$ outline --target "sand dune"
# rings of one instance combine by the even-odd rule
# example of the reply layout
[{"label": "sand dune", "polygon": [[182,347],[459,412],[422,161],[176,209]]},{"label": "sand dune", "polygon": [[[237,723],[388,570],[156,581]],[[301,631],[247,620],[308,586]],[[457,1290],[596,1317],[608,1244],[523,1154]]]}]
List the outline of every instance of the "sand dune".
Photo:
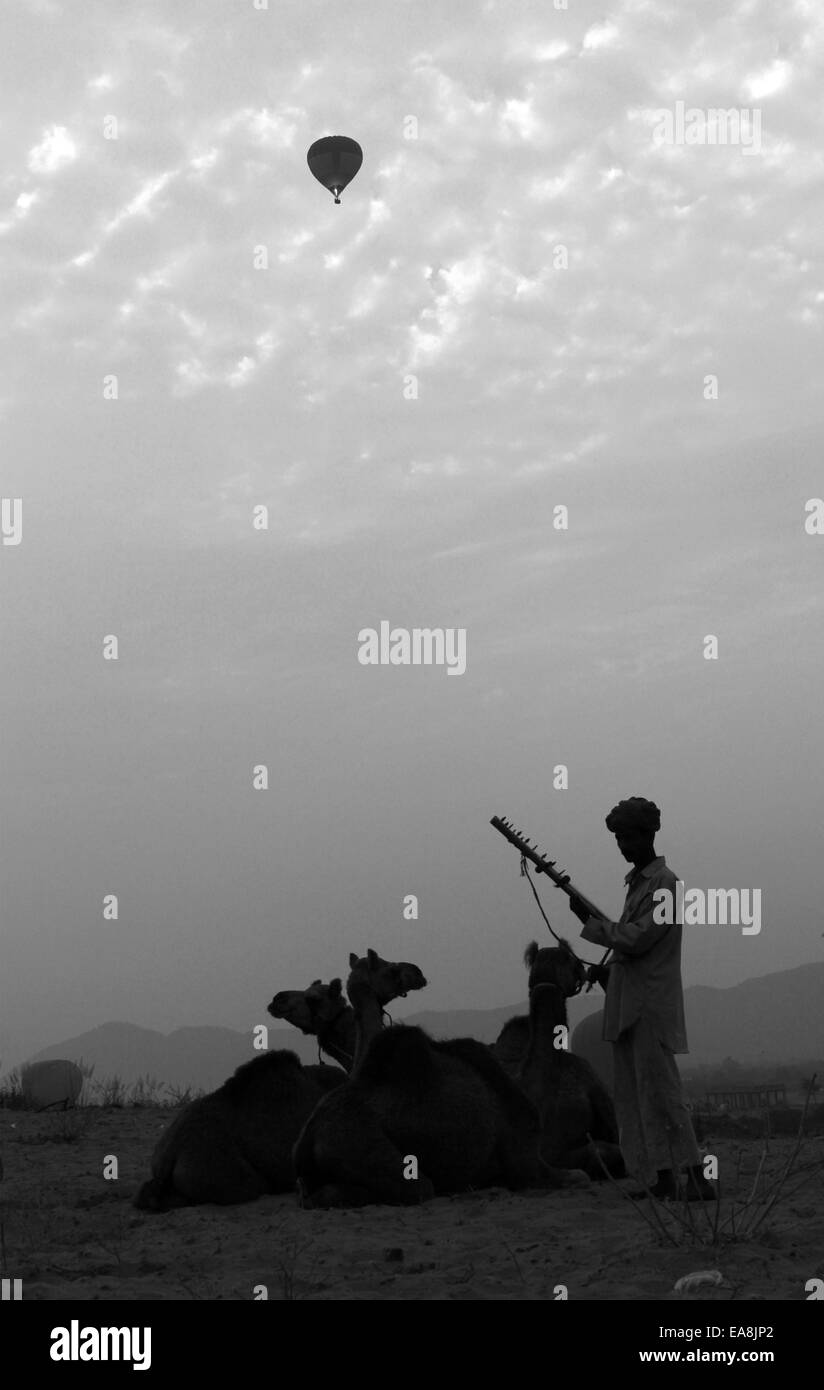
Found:
[{"label": "sand dune", "polygon": [[[0,1110],[4,1178],[0,1190],[4,1215],[7,1275],[23,1278],[23,1299],[154,1300],[232,1300],[253,1298],[256,1286],[265,1285],[270,1299],[358,1300],[553,1300],[557,1286],[565,1285],[570,1300],[677,1300],[672,1288],[679,1277],[696,1269],[717,1268],[725,1275],[722,1287],[702,1290],[702,1300],[804,1300],[806,1279],[824,1276],[824,1137],[808,1139],[799,1158],[806,1167],[787,1187],[803,1187],[783,1199],[753,1239],[710,1250],[685,1240],[677,1247],[663,1245],[616,1188],[608,1186],[514,1194],[497,1189],[437,1200],[416,1209],[372,1207],[351,1211],[300,1211],[291,1195],[268,1197],[244,1206],[186,1208],[156,1217],[133,1210],[130,1198],[148,1172],[150,1155],[160,1131],[177,1112],[166,1109],[84,1109],[59,1116]],[[763,1143],[710,1138],[710,1148],[719,1155],[724,1191],[744,1195],[751,1189]],[[772,1140],[764,1173],[774,1173],[786,1159],[793,1140]],[[108,1182],[101,1177],[106,1154],[118,1158],[119,1179]],[[706,1222],[702,1211],[695,1207],[696,1222]]]}]

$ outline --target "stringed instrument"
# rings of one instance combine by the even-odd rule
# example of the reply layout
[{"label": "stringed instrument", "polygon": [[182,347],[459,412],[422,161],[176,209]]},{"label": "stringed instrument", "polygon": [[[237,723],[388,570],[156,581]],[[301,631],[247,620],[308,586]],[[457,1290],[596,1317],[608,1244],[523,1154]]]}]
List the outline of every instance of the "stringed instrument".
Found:
[{"label": "stringed instrument", "polygon": [[590,914],[605,920],[610,920],[607,914],[600,909],[580,890],[573,883],[568,875],[556,869],[555,865],[556,861],[550,861],[520,832],[516,830],[504,819],[494,815],[489,823],[520,851],[521,855],[531,861],[539,872],[546,874],[556,886],[562,889],[570,898],[575,897],[587,908]]}]

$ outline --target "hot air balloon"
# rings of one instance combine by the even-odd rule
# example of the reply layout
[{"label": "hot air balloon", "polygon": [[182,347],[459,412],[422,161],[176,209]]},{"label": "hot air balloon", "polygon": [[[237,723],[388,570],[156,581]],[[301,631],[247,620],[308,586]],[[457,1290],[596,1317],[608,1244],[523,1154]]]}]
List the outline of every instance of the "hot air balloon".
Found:
[{"label": "hot air balloon", "polygon": [[334,194],[334,202],[340,204],[340,193],[354,177],[360,168],[363,156],[360,145],[354,140],[343,136],[327,136],[319,139],[312,144],[307,153],[307,161],[310,169],[315,178]]},{"label": "hot air balloon", "polygon": [[83,1076],[78,1066],[71,1060],[47,1060],[32,1063],[24,1067],[21,1076],[22,1090],[28,1106],[40,1110],[62,1105],[64,1109],[76,1102],[82,1088]]}]

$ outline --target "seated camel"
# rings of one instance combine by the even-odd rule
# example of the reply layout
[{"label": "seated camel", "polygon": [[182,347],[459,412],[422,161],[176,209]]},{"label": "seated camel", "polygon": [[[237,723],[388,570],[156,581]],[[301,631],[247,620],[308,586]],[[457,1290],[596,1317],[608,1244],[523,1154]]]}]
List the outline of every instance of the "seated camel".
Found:
[{"label": "seated camel", "polygon": [[320,1100],[330,1091],[346,1082],[341,1069],[322,1065],[303,1067],[294,1052],[280,1050],[264,1053],[239,1067],[219,1089],[188,1104],[160,1136],[152,1158],[152,1178],[143,1184],[133,1201],[136,1207],[156,1212],[183,1205],[207,1203],[230,1204],[247,1202],[267,1193],[295,1190],[292,1150],[302,1127]]},{"label": "seated camel", "polygon": [[[546,1163],[562,1168],[581,1169],[597,1181],[604,1178],[602,1163],[614,1177],[626,1176],[618,1141],[618,1130],[612,1099],[589,1063],[570,1052],[566,1000],[578,992],[586,977],[584,964],[575,957],[566,941],[557,948],[541,948],[533,941],[527,948],[524,959],[529,971],[529,1019],[513,1019],[506,1024],[492,1050],[540,1112],[541,1154]],[[593,1151],[589,1135],[601,1162]]]},{"label": "seated camel", "polygon": [[407,1026],[380,1028],[382,1001],[393,968],[406,991],[426,983],[416,967],[394,967],[371,951],[362,960],[352,955],[347,991],[355,1012],[358,1040],[351,1081],[321,1101],[306,1124],[295,1147],[295,1166],[303,1206],[361,1205],[372,1202],[413,1205],[436,1194],[500,1184],[515,1188],[561,1181],[557,1174],[540,1161],[538,1116],[535,1107],[505,1073],[486,1046],[470,1038],[434,1042],[421,1028]]}]

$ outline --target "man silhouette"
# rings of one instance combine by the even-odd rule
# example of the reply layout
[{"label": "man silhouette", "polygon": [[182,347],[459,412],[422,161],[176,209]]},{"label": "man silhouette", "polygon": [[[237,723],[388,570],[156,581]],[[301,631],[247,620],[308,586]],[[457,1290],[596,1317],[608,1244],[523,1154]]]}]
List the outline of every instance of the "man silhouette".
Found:
[{"label": "man silhouette", "polygon": [[[626,1165],[647,1183],[656,1172],[651,1194],[660,1198],[686,1197],[690,1200],[715,1200],[716,1192],[704,1176],[692,1123],[683,1098],[675,1053],[687,1053],[680,960],[682,927],[676,918],[677,878],[654,848],[654,839],[662,821],[657,805],[637,796],[621,802],[606,816],[606,826],[615,836],[620,853],[633,866],[625,879],[628,893],[620,922],[610,922],[591,915],[578,898],[571,899],[571,908],[584,924],[583,939],[611,949],[615,956],[608,968],[603,1037],[613,1043],[615,1100],[622,1150]],[[671,913],[656,912],[655,894],[669,889]],[[685,1164],[687,1171],[685,1187],[679,1187],[677,1169]],[[631,1194],[639,1199],[647,1196],[647,1189]],[[669,915],[669,924],[653,918]],[[595,978],[604,978],[597,966]]]}]

